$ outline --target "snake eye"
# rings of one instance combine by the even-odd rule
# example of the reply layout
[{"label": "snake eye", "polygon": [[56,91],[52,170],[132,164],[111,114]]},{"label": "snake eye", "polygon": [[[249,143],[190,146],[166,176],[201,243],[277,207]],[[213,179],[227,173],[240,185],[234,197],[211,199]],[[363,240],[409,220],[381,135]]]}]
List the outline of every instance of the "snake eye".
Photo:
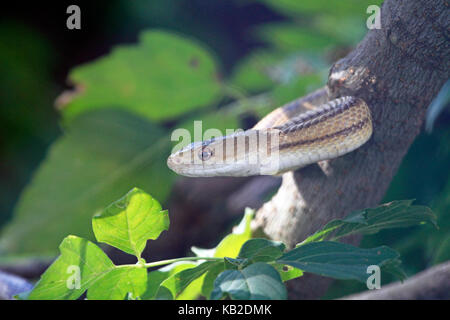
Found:
[{"label": "snake eye", "polygon": [[212,150],[208,148],[201,149],[198,155],[200,159],[200,160],[205,161],[209,159],[213,154],[213,152]]}]

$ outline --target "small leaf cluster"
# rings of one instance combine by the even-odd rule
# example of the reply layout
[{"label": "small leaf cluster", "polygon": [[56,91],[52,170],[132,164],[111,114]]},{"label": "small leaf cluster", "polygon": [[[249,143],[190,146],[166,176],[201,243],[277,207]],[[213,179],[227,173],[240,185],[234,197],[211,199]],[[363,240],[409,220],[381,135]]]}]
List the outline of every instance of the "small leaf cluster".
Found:
[{"label": "small leaf cluster", "polygon": [[[399,253],[386,246],[367,249],[360,248],[336,241],[343,237],[356,233],[369,234],[385,229],[404,227],[428,222],[435,225],[435,217],[428,207],[413,205],[411,200],[391,202],[375,208],[355,212],[342,219],[332,221],[293,248],[288,250],[284,243],[262,238],[252,238],[250,224],[255,212],[247,208],[241,223],[213,249],[191,248],[195,256],[147,263],[141,256],[148,240],[156,240],[161,233],[169,228],[169,215],[155,199],[140,189],[135,188],[92,218],[92,226],[97,241],[112,246],[136,257],[138,263],[130,265],[115,265],[98,245],[88,240],[72,235],[65,238],[60,245],[60,255],[46,271],[32,291],[18,296],[23,299],[78,299],[86,292],[86,299],[195,299],[202,296],[208,299],[287,299],[286,281],[300,277],[307,272],[337,279],[356,280],[366,283],[368,266],[375,265],[403,280],[406,276],[400,267]],[[161,267],[149,272],[148,268]]]}]

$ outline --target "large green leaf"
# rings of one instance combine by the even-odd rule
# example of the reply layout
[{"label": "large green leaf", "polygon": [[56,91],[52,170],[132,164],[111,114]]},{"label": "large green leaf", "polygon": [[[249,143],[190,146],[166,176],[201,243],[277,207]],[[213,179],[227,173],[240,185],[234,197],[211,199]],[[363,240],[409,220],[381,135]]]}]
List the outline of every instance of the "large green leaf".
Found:
[{"label": "large green leaf", "polygon": [[[140,298],[147,300],[155,299],[172,300],[173,296],[170,290],[165,287],[162,289],[161,285],[165,280],[174,275],[184,270],[194,268],[196,267],[196,263],[192,262],[184,261],[186,262],[180,262],[174,263],[153,271],[149,272],[146,292]],[[158,292],[158,297],[155,296]]]},{"label": "large green leaf", "polygon": [[[161,284],[161,288],[157,291],[157,297],[160,289],[164,287],[170,291],[173,298],[178,299],[194,299],[201,294],[201,285],[202,283],[200,278],[208,271],[213,269],[219,265],[223,264],[223,261],[207,261],[200,264],[193,268],[186,269],[172,275],[165,280]],[[187,294],[181,295],[190,284],[192,288],[193,282],[196,282],[196,293],[192,290]]]},{"label": "large green leaf", "polygon": [[141,296],[146,290],[147,284],[147,271],[145,268],[137,266],[125,266],[123,267],[119,266],[109,272],[103,277],[97,281],[88,289],[87,296],[88,300],[123,300],[131,296],[131,297],[135,299]]},{"label": "large green leaf", "polygon": [[338,279],[351,279],[358,280],[365,283],[369,275],[367,271],[368,266],[372,265],[376,265],[380,267],[389,266],[391,269],[386,271],[399,274],[397,262],[399,255],[396,251],[384,246],[370,249],[363,249],[350,245],[337,242],[324,241],[322,242],[315,242],[304,244],[286,253],[276,261],[279,263],[289,265],[307,272],[313,273]]},{"label": "large green leaf", "polygon": [[79,298],[88,289],[87,298],[93,300],[122,300],[126,298],[130,295],[135,298],[139,297],[146,291],[147,283],[147,270],[141,266],[137,265],[133,266],[115,266],[102,250],[95,244],[85,239],[74,236],[67,236],[60,245],[60,250],[61,254],[55,262],[48,268],[34,288],[28,296],[29,300],[71,300]]},{"label": "large green leaf", "polygon": [[216,279],[213,292],[211,294],[211,299],[220,299],[226,295],[230,296],[232,299],[245,300],[279,300],[287,298],[287,292],[279,274],[276,269],[266,263],[258,262],[259,263],[252,264],[241,270],[225,270]]},{"label": "large green leaf", "polygon": [[413,200],[402,200],[400,201],[395,201],[378,206],[378,207],[366,209],[354,212],[343,219],[332,220],[321,229],[314,234],[303,241],[305,243],[313,241],[329,239],[336,240],[342,237],[357,233],[364,234],[372,234],[384,229],[409,227],[415,225],[427,222],[436,226],[436,218],[430,208],[424,206],[412,205]]},{"label": "large green leaf", "polygon": [[93,229],[97,241],[106,243],[123,251],[134,255],[139,259],[148,239],[157,239],[162,231],[168,230],[169,224],[169,219],[167,211],[161,209],[161,205],[149,195],[137,188],[134,188],[122,198],[113,203],[100,213],[94,217],[92,221]]},{"label": "large green leaf", "polygon": [[135,45],[120,46],[114,49],[111,54],[98,60],[76,68],[71,72],[69,78],[78,88],[78,93],[73,95],[63,109],[63,114],[66,120],[74,117],[88,110],[107,107],[114,105],[143,115],[151,119],[158,120],[171,118],[196,108],[205,106],[216,100],[219,96],[221,89],[214,60],[208,50],[194,41],[182,36],[162,31],[148,31],[141,34],[139,44]]},{"label": "large green leaf", "polygon": [[[28,297],[31,300],[39,300],[76,299],[95,282],[100,280],[116,267],[112,262],[100,248],[93,243],[84,239],[74,236],[67,236],[60,245],[60,250],[61,254],[58,258],[45,272]],[[77,279],[80,280],[78,289],[76,284]]]},{"label": "large green leaf", "polygon": [[170,151],[169,137],[164,130],[140,118],[122,111],[100,110],[82,116],[75,120],[65,135],[54,143],[34,176],[32,181],[23,192],[16,208],[13,220],[3,231],[0,240],[0,248],[11,253],[55,253],[57,246],[67,234],[74,234],[93,239],[91,228],[91,217],[105,206],[121,197],[133,187],[139,187],[163,202],[171,187],[172,176],[166,165],[166,158]]}]

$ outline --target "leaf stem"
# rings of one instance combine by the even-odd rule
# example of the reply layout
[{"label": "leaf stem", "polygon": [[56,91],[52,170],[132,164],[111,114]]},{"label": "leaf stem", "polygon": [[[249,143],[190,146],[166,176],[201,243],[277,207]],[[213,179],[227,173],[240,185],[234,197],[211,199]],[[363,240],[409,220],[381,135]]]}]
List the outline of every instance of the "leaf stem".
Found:
[{"label": "leaf stem", "polygon": [[149,263],[141,264],[130,265],[130,264],[121,265],[117,266],[118,268],[125,267],[132,267],[130,266],[139,267],[143,267],[148,268],[160,266],[178,262],[187,261],[196,261],[201,260],[216,261],[220,261],[224,259],[223,257],[183,257],[181,258],[171,259],[158,261]]}]

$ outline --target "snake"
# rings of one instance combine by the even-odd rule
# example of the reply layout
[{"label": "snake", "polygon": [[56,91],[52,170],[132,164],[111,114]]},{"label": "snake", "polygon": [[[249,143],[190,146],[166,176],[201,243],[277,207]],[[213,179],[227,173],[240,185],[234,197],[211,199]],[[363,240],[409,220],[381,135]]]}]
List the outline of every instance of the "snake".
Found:
[{"label": "snake", "polygon": [[343,96],[329,101],[326,86],[273,110],[261,119],[253,128],[243,131],[238,131],[228,135],[213,138],[203,141],[196,141],[179,150],[172,153],[167,160],[167,166],[177,174],[190,177],[237,176],[274,175],[280,175],[286,172],[296,170],[311,164],[326,160],[331,160],[351,152],[365,144],[371,137],[373,130],[371,113],[367,104],[363,99],[352,96]]}]

